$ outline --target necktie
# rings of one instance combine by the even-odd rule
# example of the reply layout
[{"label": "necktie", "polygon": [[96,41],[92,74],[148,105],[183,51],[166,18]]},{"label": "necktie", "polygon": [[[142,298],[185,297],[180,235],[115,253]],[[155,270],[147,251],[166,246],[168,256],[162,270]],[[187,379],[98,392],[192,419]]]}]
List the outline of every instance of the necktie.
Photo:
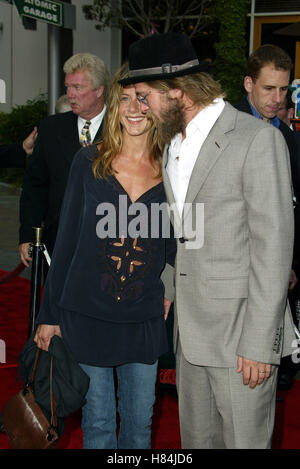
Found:
[{"label": "necktie", "polygon": [[80,142],[82,146],[86,146],[90,144],[91,144],[91,136],[89,128],[91,124],[91,121],[86,121],[82,129],[80,137]]}]

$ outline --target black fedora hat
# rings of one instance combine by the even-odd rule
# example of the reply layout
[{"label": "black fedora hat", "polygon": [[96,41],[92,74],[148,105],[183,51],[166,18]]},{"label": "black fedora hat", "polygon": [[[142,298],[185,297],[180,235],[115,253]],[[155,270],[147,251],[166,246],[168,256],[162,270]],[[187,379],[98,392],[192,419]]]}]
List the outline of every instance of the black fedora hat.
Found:
[{"label": "black fedora hat", "polygon": [[129,48],[129,77],[118,81],[121,85],[126,86],[134,83],[151,81],[159,79],[165,79],[172,78],[200,72],[209,72],[209,64],[205,61],[199,62],[196,53],[188,36],[178,33],[170,32],[163,34],[153,35],[134,42]]}]

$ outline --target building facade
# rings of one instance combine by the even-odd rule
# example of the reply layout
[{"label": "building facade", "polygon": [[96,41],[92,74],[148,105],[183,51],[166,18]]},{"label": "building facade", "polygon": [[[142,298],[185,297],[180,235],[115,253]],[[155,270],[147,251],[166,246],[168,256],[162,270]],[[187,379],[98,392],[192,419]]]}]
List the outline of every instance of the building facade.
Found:
[{"label": "building facade", "polygon": [[261,45],[268,43],[276,44],[284,49],[291,57],[294,63],[294,78],[300,78],[300,0],[251,0],[251,22],[249,46],[249,52],[255,50]]},{"label": "building facade", "polygon": [[[0,78],[6,82],[6,103],[0,104],[0,111],[9,112],[13,106],[23,104],[28,100],[34,99],[40,95],[47,93],[48,87],[48,24],[41,21],[36,21],[36,30],[25,29],[16,7],[10,0],[0,0]],[[72,0],[72,4],[76,7],[76,28],[72,30],[73,38],[73,53],[84,52],[94,53],[103,59],[112,75],[117,70],[121,62],[121,34],[119,30],[106,29],[103,33],[95,29],[95,21],[86,20],[81,7],[89,1],[85,0]]]}]

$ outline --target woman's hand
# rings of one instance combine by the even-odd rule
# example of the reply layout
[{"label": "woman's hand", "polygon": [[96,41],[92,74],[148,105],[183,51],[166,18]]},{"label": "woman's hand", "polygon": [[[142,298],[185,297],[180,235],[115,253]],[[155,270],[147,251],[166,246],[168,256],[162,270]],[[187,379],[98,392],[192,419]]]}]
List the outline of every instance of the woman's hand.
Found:
[{"label": "woman's hand", "polygon": [[61,337],[61,333],[59,325],[48,325],[42,324],[38,326],[34,339],[34,340],[38,347],[39,348],[43,350],[48,352],[48,349],[51,339],[54,335],[59,335],[57,336]]},{"label": "woman's hand", "polygon": [[168,315],[170,308],[172,302],[166,298],[164,298],[164,319],[167,320]]}]

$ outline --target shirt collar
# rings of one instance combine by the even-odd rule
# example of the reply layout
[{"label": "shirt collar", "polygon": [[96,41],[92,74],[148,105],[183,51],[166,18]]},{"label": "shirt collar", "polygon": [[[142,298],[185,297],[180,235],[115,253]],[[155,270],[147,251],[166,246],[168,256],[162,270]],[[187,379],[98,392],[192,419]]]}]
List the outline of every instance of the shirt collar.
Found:
[{"label": "shirt collar", "polygon": [[[263,120],[263,118],[257,111],[251,103],[248,96],[247,95],[247,100],[250,106],[253,116],[254,116],[262,120]],[[277,128],[279,128],[280,124],[280,121],[278,117],[276,115],[274,118],[270,119],[269,120],[272,125]]]},{"label": "shirt collar", "polygon": [[[91,119],[90,120],[92,126],[96,125],[100,126],[101,123],[105,113],[106,109],[106,105],[104,104],[103,110],[97,115]],[[79,116],[78,117],[78,123],[82,124],[82,126],[84,125],[87,120]]]},{"label": "shirt collar", "polygon": [[[213,126],[224,108],[225,104],[224,100],[221,98],[216,98],[211,105],[207,106],[197,113],[195,117],[189,122],[186,128],[186,139],[192,136],[195,132],[199,132],[204,140],[208,135]],[[174,158],[176,158],[176,153],[179,153],[182,140],[182,134],[178,132],[172,140],[169,147],[169,155]]]},{"label": "shirt collar", "polygon": [[191,136],[194,132],[199,131],[202,135],[205,140],[216,121],[219,116],[223,110],[225,103],[222,98],[218,98],[213,101],[213,103],[209,105],[204,108],[191,120],[187,126],[186,131],[186,135],[187,137]]}]

